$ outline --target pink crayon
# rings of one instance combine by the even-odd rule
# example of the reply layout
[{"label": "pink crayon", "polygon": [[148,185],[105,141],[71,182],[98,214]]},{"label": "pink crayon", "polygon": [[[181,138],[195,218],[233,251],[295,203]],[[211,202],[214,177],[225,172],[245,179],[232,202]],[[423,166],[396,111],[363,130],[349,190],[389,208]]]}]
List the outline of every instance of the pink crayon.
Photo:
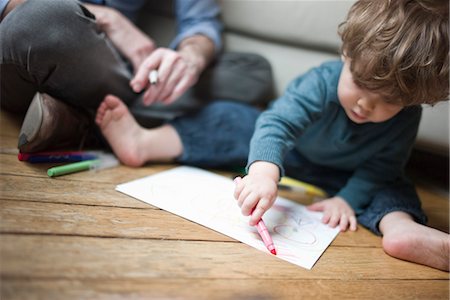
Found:
[{"label": "pink crayon", "polygon": [[259,233],[264,243],[267,248],[272,254],[277,255],[277,254],[273,241],[265,224],[263,220],[261,218],[260,220],[256,226]]},{"label": "pink crayon", "polygon": [[[273,255],[277,255],[277,254],[273,241],[265,224],[262,218],[261,218],[257,224],[256,226],[259,233],[266,247]],[[242,179],[241,177],[237,177],[233,180],[235,184],[238,184]]]}]

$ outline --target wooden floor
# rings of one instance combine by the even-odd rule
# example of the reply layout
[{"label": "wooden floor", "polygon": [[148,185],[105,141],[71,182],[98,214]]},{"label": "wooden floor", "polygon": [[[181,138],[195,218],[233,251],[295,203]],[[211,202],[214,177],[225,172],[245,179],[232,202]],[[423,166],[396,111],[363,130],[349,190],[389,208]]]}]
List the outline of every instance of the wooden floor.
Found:
[{"label": "wooden floor", "polygon": [[[115,185],[169,169],[172,165],[154,165],[137,169],[120,167],[95,173],[85,172],[49,179],[46,174],[47,165],[31,165],[17,160],[16,146],[20,120],[3,112],[0,116],[1,142],[0,166],[1,178],[1,219],[0,223],[1,239],[1,299],[119,299],[123,298],[144,299],[360,299],[449,299],[449,273],[395,259],[383,253],[380,239],[363,228],[354,233],[341,233],[310,271],[278,259],[216,232],[114,191]],[[449,200],[419,186],[419,191],[432,226],[449,232]],[[297,195],[282,194],[291,199]]]}]

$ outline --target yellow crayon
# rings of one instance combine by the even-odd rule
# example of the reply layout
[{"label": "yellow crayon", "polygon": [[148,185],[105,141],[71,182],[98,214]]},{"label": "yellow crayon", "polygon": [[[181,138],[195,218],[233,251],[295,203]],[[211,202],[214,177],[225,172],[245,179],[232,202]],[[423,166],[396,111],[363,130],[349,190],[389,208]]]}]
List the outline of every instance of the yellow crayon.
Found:
[{"label": "yellow crayon", "polygon": [[327,195],[325,191],[315,186],[295,179],[288,177],[282,177],[279,183],[279,187],[289,189],[293,191],[300,191],[312,196],[327,197]]}]

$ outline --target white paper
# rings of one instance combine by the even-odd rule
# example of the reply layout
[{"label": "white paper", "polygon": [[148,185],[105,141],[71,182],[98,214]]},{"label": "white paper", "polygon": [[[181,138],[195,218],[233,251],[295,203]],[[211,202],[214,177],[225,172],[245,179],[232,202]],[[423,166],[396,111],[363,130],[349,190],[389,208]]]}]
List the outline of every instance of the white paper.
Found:
[{"label": "white paper", "polygon": [[[256,227],[248,226],[248,217],[243,216],[233,196],[235,184],[231,179],[203,170],[191,167],[182,166],[147,177],[118,185],[116,190],[135,198],[217,231],[272,255],[267,249],[258,233]],[[310,270],[339,232],[338,228],[331,228],[321,222],[322,213],[308,211],[303,205],[278,197],[274,205],[269,211],[265,213],[263,218],[273,240],[277,253],[277,257]]]}]

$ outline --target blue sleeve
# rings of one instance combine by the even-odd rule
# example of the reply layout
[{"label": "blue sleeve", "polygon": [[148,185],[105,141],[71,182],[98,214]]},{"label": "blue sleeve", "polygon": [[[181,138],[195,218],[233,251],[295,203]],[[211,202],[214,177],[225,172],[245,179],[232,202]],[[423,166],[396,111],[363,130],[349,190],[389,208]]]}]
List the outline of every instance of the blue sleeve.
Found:
[{"label": "blue sleeve", "polygon": [[0,0],[0,16],[2,15],[6,7],[9,2],[9,0]]},{"label": "blue sleeve", "polygon": [[92,4],[103,5],[105,4],[105,1],[103,0],[81,0],[81,2]]},{"label": "blue sleeve", "polygon": [[176,8],[176,12],[178,31],[177,35],[170,45],[171,48],[176,49],[180,42],[184,39],[191,36],[199,34],[204,35],[212,40],[215,46],[215,51],[216,53],[220,51],[222,47],[221,32],[223,27],[219,17],[220,9],[215,0],[177,0],[175,4]]},{"label": "blue sleeve", "polygon": [[330,98],[330,90],[336,90],[336,86],[333,87],[333,81],[337,83],[337,79],[331,79],[326,75],[327,71],[322,68],[314,68],[302,76],[294,80],[288,87],[284,94],[274,102],[273,106],[261,114],[256,123],[255,130],[250,143],[250,151],[248,160],[247,169],[254,161],[266,161],[276,164],[280,170],[280,177],[284,175],[283,161],[288,151],[294,147],[299,137],[310,124],[320,117]]},{"label": "blue sleeve", "polygon": [[133,22],[137,20],[136,19],[138,15],[139,10],[143,7],[146,1],[147,0],[134,0],[130,1],[124,0],[80,0],[83,2],[92,4],[103,5],[117,9],[119,11]]}]

